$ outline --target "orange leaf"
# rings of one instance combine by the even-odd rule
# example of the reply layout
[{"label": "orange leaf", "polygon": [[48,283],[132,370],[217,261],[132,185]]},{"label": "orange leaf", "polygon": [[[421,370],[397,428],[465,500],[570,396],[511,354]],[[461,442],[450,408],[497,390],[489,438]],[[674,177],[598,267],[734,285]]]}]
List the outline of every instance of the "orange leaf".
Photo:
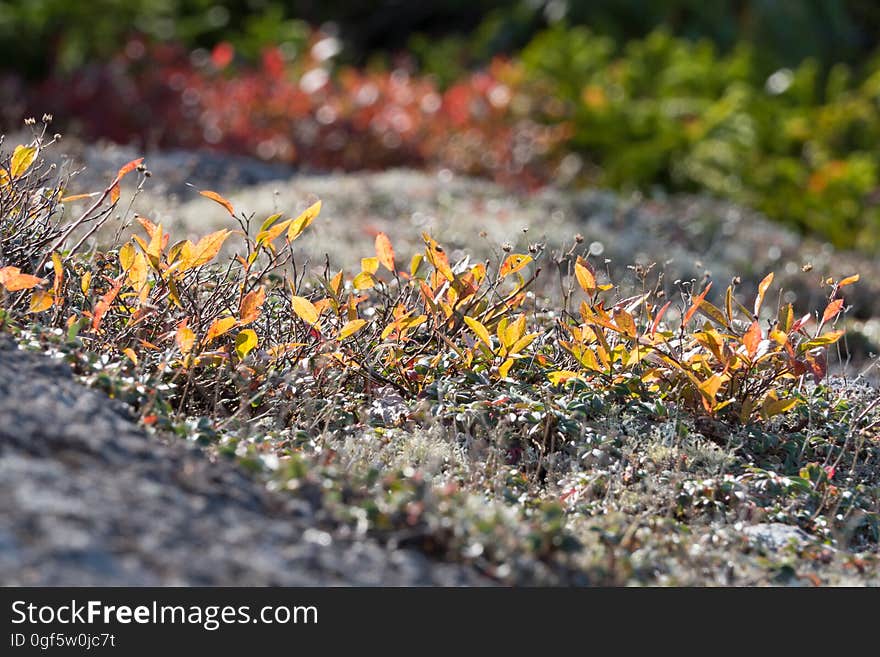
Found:
[{"label": "orange leaf", "polygon": [[509,254],[502,265],[499,273],[502,278],[519,271],[532,261],[533,259],[530,255],[518,254]]},{"label": "orange leaf", "polygon": [[207,344],[231,330],[237,323],[236,319],[233,317],[216,318],[210,326],[207,334],[205,338],[205,344]]},{"label": "orange leaf", "polygon": [[69,196],[62,197],[59,201],[63,203],[86,199],[89,198],[93,198],[100,195],[100,192],[95,192],[91,193],[78,194]]},{"label": "orange leaf", "polygon": [[629,337],[635,337],[637,333],[637,329],[632,315],[624,309],[614,309],[613,314],[616,325]]},{"label": "orange leaf", "polygon": [[449,281],[456,280],[449,264],[448,258],[442,247],[431,237],[426,232],[421,235],[426,245],[426,257],[433,267],[445,278]]},{"label": "orange leaf", "polygon": [[199,192],[201,195],[214,201],[222,206],[234,217],[235,213],[234,209],[230,202],[218,193],[208,190],[203,190]]},{"label": "orange leaf", "polygon": [[111,289],[106,293],[102,297],[97,303],[93,312],[92,325],[92,330],[96,331],[100,328],[104,316],[116,298],[123,284],[124,276],[120,276],[114,283]]},{"label": "orange leaf", "polygon": [[584,262],[579,258],[575,265],[575,274],[578,282],[581,287],[587,294],[592,295],[596,292],[596,282],[594,274]]},{"label": "orange leaf", "polygon": [[245,325],[254,321],[259,317],[261,309],[265,299],[265,289],[261,286],[256,289],[248,293],[242,300],[240,306],[240,321],[241,325]]},{"label": "orange leaf", "polygon": [[709,282],[703,292],[698,296],[684,316],[682,322],[682,326],[686,326],[697,311],[712,286],[712,282]]},{"label": "orange leaf", "polygon": [[838,283],[838,288],[858,282],[860,278],[860,274],[856,274],[845,278]]},{"label": "orange leaf", "polygon": [[175,334],[175,341],[181,353],[185,355],[190,353],[195,343],[195,334],[187,325],[188,322],[185,318],[179,325]]},{"label": "orange leaf", "polygon": [[771,271],[761,282],[758,287],[758,292],[754,306],[754,315],[758,316],[766,292],[773,280],[774,275]]},{"label": "orange leaf", "polygon": [[136,216],[137,220],[142,226],[146,232],[150,239],[153,239],[155,234],[159,229],[159,227],[146,217],[142,216]]},{"label": "orange leaf", "polygon": [[10,292],[18,291],[32,288],[44,282],[44,279],[34,276],[22,273],[18,267],[9,266],[0,268],[0,284]]},{"label": "orange leaf", "polygon": [[111,185],[111,190],[110,195],[111,203],[115,203],[119,199],[120,193],[120,188],[119,184],[126,175],[137,168],[142,163],[144,158],[138,158],[131,161],[119,169],[116,177]]},{"label": "orange leaf", "polygon": [[128,347],[123,349],[122,352],[125,355],[136,365],[138,364],[138,358],[136,354],[132,348]]},{"label": "orange leaf", "polygon": [[232,232],[226,229],[221,229],[202,238],[192,247],[188,258],[181,250],[181,259],[187,258],[181,264],[180,269],[183,270],[194,268],[208,263],[218,254],[223,244]]},{"label": "orange leaf", "polygon": [[673,301],[668,301],[657,313],[654,318],[651,328],[650,333],[651,337],[654,336],[659,325],[661,319]]},{"label": "orange leaf", "polygon": [[375,249],[379,262],[387,269],[393,273],[395,269],[395,254],[390,240],[385,233],[381,232],[376,236],[375,245]]},{"label": "orange leaf", "polygon": [[760,326],[757,320],[754,320],[747,332],[743,336],[742,341],[746,348],[750,358],[756,354],[760,343],[763,337]]},{"label": "orange leaf", "polygon": [[831,302],[826,308],[823,314],[822,321],[821,323],[823,324],[829,321],[838,315],[842,308],[844,303],[844,299],[838,299]]}]

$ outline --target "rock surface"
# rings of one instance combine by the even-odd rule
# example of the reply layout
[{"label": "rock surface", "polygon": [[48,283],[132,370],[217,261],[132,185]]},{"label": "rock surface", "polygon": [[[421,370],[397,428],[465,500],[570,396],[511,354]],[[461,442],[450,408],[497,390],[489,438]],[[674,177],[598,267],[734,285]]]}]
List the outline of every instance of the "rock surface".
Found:
[{"label": "rock surface", "polygon": [[76,383],[66,366],[43,355],[19,351],[9,341],[0,339],[0,496],[4,507],[0,517],[0,585],[111,585],[283,585],[477,585],[491,583],[465,566],[433,562],[417,551],[386,548],[369,539],[357,540],[337,535],[321,514],[320,495],[272,495],[230,463],[209,461],[199,450],[181,443],[168,443],[147,435],[130,417],[125,406]]}]

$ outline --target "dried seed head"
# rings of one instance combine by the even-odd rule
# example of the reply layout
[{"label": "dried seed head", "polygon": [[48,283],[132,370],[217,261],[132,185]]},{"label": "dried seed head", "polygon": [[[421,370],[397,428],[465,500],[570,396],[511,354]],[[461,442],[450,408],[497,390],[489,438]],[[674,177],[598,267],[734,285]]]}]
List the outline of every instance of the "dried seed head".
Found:
[{"label": "dried seed head", "polygon": [[811,263],[807,263],[802,266],[802,271],[806,273],[806,272],[810,272],[813,268],[813,264]]},{"label": "dried seed head", "polygon": [[734,276],[731,282],[733,286],[736,286],[741,284],[741,277],[739,276]]},{"label": "dried seed head", "polygon": [[45,113],[42,117],[42,122],[46,124],[47,124],[51,123],[53,119],[53,115],[48,113]]},{"label": "dried seed head", "polygon": [[512,249],[512,245],[506,242],[502,245],[502,249],[505,253],[509,253]]},{"label": "dried seed head", "polygon": [[27,125],[35,125],[36,121],[34,117],[28,117],[24,119],[24,124]]},{"label": "dried seed head", "polygon": [[583,243],[585,239],[583,235],[579,233],[574,236],[575,243],[579,244]]}]

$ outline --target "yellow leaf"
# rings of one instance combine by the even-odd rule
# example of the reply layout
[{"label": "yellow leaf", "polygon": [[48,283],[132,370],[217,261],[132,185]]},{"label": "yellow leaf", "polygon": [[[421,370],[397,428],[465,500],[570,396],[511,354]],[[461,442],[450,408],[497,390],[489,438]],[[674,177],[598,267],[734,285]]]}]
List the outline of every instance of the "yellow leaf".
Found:
[{"label": "yellow leaf", "polygon": [[519,271],[532,261],[533,259],[530,255],[520,254],[509,254],[502,265],[499,273],[502,278]]},{"label": "yellow leaf", "polygon": [[304,321],[309,324],[314,326],[319,321],[319,313],[313,304],[306,298],[298,296],[292,296],[292,304],[294,312]]},{"label": "yellow leaf", "polygon": [[10,173],[13,179],[17,178],[24,174],[31,166],[35,160],[37,155],[37,148],[34,146],[27,146],[19,145],[15,147],[11,160]]},{"label": "yellow leaf", "polygon": [[224,207],[228,211],[230,215],[234,217],[235,213],[233,207],[229,201],[214,191],[206,190],[198,192],[203,196],[212,200]]},{"label": "yellow leaf", "polygon": [[411,258],[410,267],[410,275],[415,278],[425,257],[420,254],[416,254]]},{"label": "yellow leaf", "polygon": [[86,271],[81,278],[81,282],[80,287],[83,294],[87,295],[89,290],[92,277],[92,273],[90,271]]},{"label": "yellow leaf", "polygon": [[192,257],[194,245],[190,240],[180,240],[168,249],[167,258],[168,263],[173,263],[177,262],[179,267]]},{"label": "yellow leaf", "polygon": [[795,407],[800,401],[796,398],[778,399],[775,391],[770,391],[765,398],[762,404],[761,413],[768,419],[788,411]]},{"label": "yellow leaf", "polygon": [[298,238],[302,233],[314,220],[319,215],[322,205],[321,201],[318,201],[308,208],[291,223],[287,235],[287,240],[292,242]]},{"label": "yellow leaf", "polygon": [[860,278],[860,274],[856,274],[842,279],[838,284],[838,288],[840,288],[858,282]]},{"label": "yellow leaf", "polygon": [[578,283],[585,292],[590,295],[594,294],[596,290],[596,282],[595,277],[588,267],[578,261],[575,265],[575,273]]},{"label": "yellow leaf", "polygon": [[52,294],[47,291],[41,290],[35,290],[32,294],[29,306],[29,312],[34,313],[38,313],[51,308],[54,302],[54,298]]},{"label": "yellow leaf", "polygon": [[476,319],[465,315],[464,320],[471,329],[486,345],[491,351],[493,348],[490,333],[483,324]]},{"label": "yellow leaf", "polygon": [[573,379],[581,378],[579,373],[572,371],[561,370],[547,373],[548,380],[554,385],[559,385]]},{"label": "yellow leaf", "polygon": [[362,290],[371,289],[375,284],[375,280],[369,272],[364,271],[357,275],[353,280],[353,284],[356,289]]},{"label": "yellow leaf", "polygon": [[[8,171],[4,168],[0,167],[0,188],[9,184],[10,179]],[[62,197],[61,202],[63,202],[66,200]]]},{"label": "yellow leaf", "polygon": [[281,213],[276,213],[268,218],[264,223],[256,239],[257,244],[263,244],[270,243],[285,231],[292,222],[292,220],[287,220],[276,224],[277,219],[281,217]]},{"label": "yellow leaf", "polygon": [[374,274],[378,271],[379,265],[379,259],[376,257],[370,257],[366,258],[361,258],[361,265],[362,271],[366,272],[370,274]]},{"label": "yellow leaf", "polygon": [[254,321],[259,317],[265,298],[265,289],[261,286],[256,289],[248,293],[242,300],[240,306],[240,321],[241,325],[245,325]]},{"label": "yellow leaf", "polygon": [[185,260],[183,260],[184,255],[181,251],[181,271],[206,264],[212,260],[219,252],[223,244],[231,233],[228,229],[221,229],[202,238],[192,247],[191,255]]},{"label": "yellow leaf", "polygon": [[716,402],[715,396],[726,379],[718,374],[714,374],[704,381],[700,382],[698,387],[700,392],[713,408]]},{"label": "yellow leaf", "polygon": [[340,330],[337,339],[341,341],[349,337],[361,329],[367,322],[363,319],[355,319],[347,322]]},{"label": "yellow leaf", "polygon": [[44,282],[44,279],[27,274],[23,274],[18,267],[10,266],[0,268],[0,284],[11,292],[30,289]]},{"label": "yellow leaf", "polygon": [[60,297],[63,285],[64,277],[64,272],[62,259],[59,253],[53,252],[51,257],[55,276],[53,286],[53,290],[56,297]]},{"label": "yellow leaf", "polygon": [[138,364],[138,358],[136,354],[132,348],[128,347],[123,349],[122,352],[125,355],[136,365]]},{"label": "yellow leaf", "polygon": [[162,254],[163,243],[163,233],[161,223],[156,226],[157,227],[156,231],[152,234],[150,242],[147,249],[147,254],[151,259],[155,265],[158,265]]},{"label": "yellow leaf", "polygon": [[527,347],[540,334],[537,333],[532,333],[522,337],[513,344],[509,349],[509,355],[517,354]]},{"label": "yellow leaf", "polygon": [[251,329],[245,329],[237,335],[235,343],[235,349],[236,353],[240,359],[244,359],[258,344],[258,338],[256,332]]},{"label": "yellow leaf", "polygon": [[127,269],[127,275],[129,284],[140,294],[146,295],[145,293],[148,280],[148,270],[146,257],[140,252],[136,252],[131,263]]},{"label": "yellow leaf", "polygon": [[175,341],[181,353],[185,355],[191,352],[195,342],[195,334],[187,325],[187,320],[184,320],[178,327],[175,336]]},{"label": "yellow leaf", "polygon": [[207,344],[231,330],[237,323],[236,319],[233,317],[223,317],[214,320],[209,328],[204,342]]},{"label": "yellow leaf", "polygon": [[525,332],[526,322],[526,318],[524,314],[522,314],[513,322],[507,324],[504,331],[502,340],[505,346],[509,348],[517,342],[522,337]]},{"label": "yellow leaf", "polygon": [[119,250],[118,256],[123,272],[128,272],[133,265],[136,251],[134,245],[130,242],[126,242]]},{"label": "yellow leaf", "polygon": [[501,378],[507,378],[509,371],[514,363],[513,359],[507,358],[499,367],[499,374]]},{"label": "yellow leaf", "polygon": [[341,293],[342,289],[343,277],[343,273],[341,269],[330,281],[330,290],[334,296],[338,297]]},{"label": "yellow leaf", "polygon": [[387,269],[391,272],[395,272],[395,254],[390,240],[385,233],[380,232],[376,237],[375,244],[375,248],[378,261]]}]

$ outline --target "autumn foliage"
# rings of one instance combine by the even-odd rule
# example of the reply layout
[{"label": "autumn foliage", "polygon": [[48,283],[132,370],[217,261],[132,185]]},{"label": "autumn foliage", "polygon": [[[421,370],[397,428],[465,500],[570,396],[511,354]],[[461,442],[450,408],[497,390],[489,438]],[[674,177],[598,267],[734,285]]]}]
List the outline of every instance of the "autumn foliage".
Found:
[{"label": "autumn foliage", "polygon": [[[391,237],[380,232],[355,271],[334,270],[329,262],[320,273],[302,269],[295,241],[320,217],[320,201],[299,212],[273,214],[257,225],[216,191],[203,190],[200,195],[226,209],[231,225],[195,240],[177,240],[160,224],[138,216],[131,239],[108,250],[95,250],[85,238],[100,229],[120,200],[119,182],[128,175],[145,176],[141,158],[125,165],[103,191],[69,197],[38,165],[45,139],[38,133],[31,145],[17,147],[3,163],[0,199],[4,248],[0,279],[4,325],[37,322],[62,329],[70,340],[81,340],[94,352],[125,357],[140,371],[178,384],[177,412],[218,403],[234,414],[236,395],[225,393],[237,376],[246,379],[251,413],[292,392],[272,385],[279,373],[305,368],[319,389],[329,381],[359,389],[384,386],[411,400],[433,394],[439,382],[462,374],[481,384],[507,380],[550,389],[582,382],[632,399],[657,400],[738,423],[770,419],[804,402],[803,383],[827,377],[827,351],[844,333],[832,327],[845,308],[841,290],[859,279],[828,280],[828,304],[818,315],[798,313],[790,304],[769,310],[765,301],[774,279],[771,272],[751,294],[743,295],[731,283],[717,305],[710,301],[711,282],[701,289],[684,288],[678,303],[651,289],[627,297],[574,246],[550,258],[539,245],[522,254],[508,251],[499,262],[452,262],[442,244],[425,232],[423,250],[406,259],[395,251]],[[531,291],[543,268],[551,265],[560,268],[563,300],[557,309],[539,308]],[[86,200],[86,209],[69,220],[67,206]],[[64,222],[50,219],[63,211]],[[36,179],[45,183],[34,194]]]}]

